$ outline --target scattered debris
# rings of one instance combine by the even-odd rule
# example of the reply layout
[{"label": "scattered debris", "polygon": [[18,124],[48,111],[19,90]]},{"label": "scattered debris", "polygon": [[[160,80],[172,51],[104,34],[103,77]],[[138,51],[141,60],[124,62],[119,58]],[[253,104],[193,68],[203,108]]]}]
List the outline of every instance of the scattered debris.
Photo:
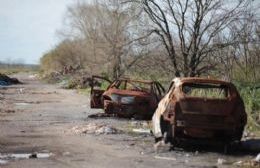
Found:
[{"label": "scattered debris", "polygon": [[116,116],[113,114],[101,113],[98,113],[94,114],[88,115],[89,118],[95,118],[93,119],[101,118],[114,117]]},{"label": "scattered debris", "polygon": [[28,103],[15,103],[15,105],[20,106],[28,106],[30,104]]},{"label": "scattered debris", "polygon": [[6,164],[10,161],[14,160],[31,159],[46,159],[54,155],[53,153],[39,153],[36,152],[32,153],[20,153],[14,154],[16,153],[10,154],[1,154],[0,152],[0,165]]},{"label": "scattered debris", "polygon": [[21,84],[21,82],[16,78],[11,78],[4,74],[1,74],[0,72],[0,86],[6,86],[14,84]]},{"label": "scattered debris", "polygon": [[115,128],[107,126],[102,126],[94,132],[97,134],[116,134],[117,132],[117,130]]},{"label": "scattered debris", "polygon": [[176,158],[172,157],[164,157],[156,155],[157,156],[154,156],[155,159],[159,159],[168,160],[176,161]]},{"label": "scattered debris", "polygon": [[0,112],[5,113],[15,113],[15,110],[7,109],[0,109]]},{"label": "scattered debris", "polygon": [[54,94],[58,94],[58,92],[57,91],[51,92],[41,92],[37,91],[37,92],[34,91],[29,94],[36,94],[45,95]]},{"label": "scattered debris", "polygon": [[136,133],[147,134],[151,134],[151,130],[149,129],[145,129],[141,128],[139,129],[133,129],[132,131]]},{"label": "scattered debris", "polygon": [[38,74],[35,74],[27,76],[30,77],[28,78],[33,80],[38,78],[39,77]]},{"label": "scattered debris", "polygon": [[37,153],[33,153],[28,157],[31,158],[35,158],[33,159],[37,158]]},{"label": "scattered debris", "polygon": [[[50,157],[54,155],[53,153],[37,153],[35,154],[33,154],[37,157],[35,158],[44,159],[45,159]],[[31,155],[32,158],[34,156],[32,155]]]},{"label": "scattered debris", "polygon": [[246,167],[255,168],[253,167],[258,168],[260,167],[260,162],[255,160],[258,158],[254,158],[256,159],[243,161],[238,161],[234,163],[233,164],[233,165],[241,167]]},{"label": "scattered debris", "polygon": [[0,159],[0,165],[3,165],[8,163],[8,161]]},{"label": "scattered debris", "polygon": [[54,154],[50,153],[39,153],[35,152],[33,153],[26,153],[10,154],[0,154],[0,158],[3,159],[8,159],[6,160],[10,159],[8,160],[13,159],[22,159],[37,158],[48,158]]},{"label": "scattered debris", "polygon": [[[38,101],[28,101],[24,102],[20,102],[14,103],[15,105],[20,106],[27,106],[31,104],[39,104],[42,102]],[[44,101],[47,102],[52,102],[50,101]]]},{"label": "scattered debris", "polygon": [[260,163],[260,152],[254,160],[255,160],[255,161]]},{"label": "scattered debris", "polygon": [[130,125],[133,127],[138,128],[150,128],[151,124],[151,122],[149,121],[131,121]]},{"label": "scattered debris", "polygon": [[238,166],[242,166],[243,162],[242,161],[238,161],[234,163],[233,164],[233,165]]},{"label": "scattered debris", "polygon": [[194,155],[197,156],[199,153],[199,151],[195,151]]},{"label": "scattered debris", "polygon": [[18,88],[18,93],[21,94],[23,94],[25,89],[26,88],[20,88],[19,90]]},{"label": "scattered debris", "polygon": [[155,153],[161,153],[162,152],[169,151],[171,147],[169,142],[168,144],[167,142],[167,145],[164,140],[163,138],[162,140],[161,140],[154,144],[154,147],[153,145]]},{"label": "scattered debris", "polygon": [[58,81],[62,80],[62,74],[60,72],[54,71],[56,72],[52,72],[48,74],[44,74],[42,77],[43,80],[45,80],[50,83],[54,83]]},{"label": "scattered debris", "polygon": [[102,124],[90,123],[84,126],[77,126],[72,128],[72,129],[75,133],[82,134],[94,134],[98,135],[103,134],[116,134],[120,132],[119,130],[113,127]]},{"label": "scattered debris", "polygon": [[63,152],[62,155],[65,156],[70,156],[71,155],[70,152]]},{"label": "scattered debris", "polygon": [[226,163],[227,161],[225,159],[219,158],[218,157],[217,164],[222,165]]},{"label": "scattered debris", "polygon": [[[78,75],[73,75],[75,76],[70,76],[72,77],[62,79],[59,84],[61,88],[68,89],[82,89],[89,88],[91,85],[92,84],[91,77],[89,77]],[[101,85],[100,83],[94,82],[94,84]]]}]

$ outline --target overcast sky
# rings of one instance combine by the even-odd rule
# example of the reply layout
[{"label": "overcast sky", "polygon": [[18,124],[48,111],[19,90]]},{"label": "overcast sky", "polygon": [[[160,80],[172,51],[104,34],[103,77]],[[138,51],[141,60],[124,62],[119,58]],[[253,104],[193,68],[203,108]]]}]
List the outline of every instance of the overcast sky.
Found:
[{"label": "overcast sky", "polygon": [[56,34],[56,30],[62,27],[63,18],[66,10],[67,6],[73,2],[73,0],[0,0],[0,61],[18,61],[26,63],[33,64],[39,63],[39,59],[42,55],[44,53],[53,47],[58,41]]}]

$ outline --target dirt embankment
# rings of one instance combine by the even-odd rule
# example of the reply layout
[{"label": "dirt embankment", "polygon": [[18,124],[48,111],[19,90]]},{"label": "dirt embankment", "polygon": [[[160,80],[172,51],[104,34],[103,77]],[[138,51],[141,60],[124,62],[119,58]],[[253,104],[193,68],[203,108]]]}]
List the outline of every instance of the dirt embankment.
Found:
[{"label": "dirt embankment", "polygon": [[[74,90],[65,90],[52,85],[45,84],[35,78],[31,78],[28,74],[20,74],[15,76],[25,84],[0,87],[0,167],[88,167],[104,167],[108,168],[121,167],[129,168],[138,167],[223,167],[250,166],[257,162],[253,161],[257,155],[257,151],[253,152],[244,150],[236,150],[228,155],[222,154],[223,149],[193,146],[187,149],[177,148],[173,151],[169,151],[169,145],[160,146],[156,153],[153,147],[154,141],[152,136],[145,129],[150,126],[150,122],[129,120],[114,118],[88,118],[88,115],[95,114],[102,111],[90,109],[88,96],[80,95]],[[249,145],[248,150],[254,142],[254,150],[260,143],[258,139],[243,141]]]}]

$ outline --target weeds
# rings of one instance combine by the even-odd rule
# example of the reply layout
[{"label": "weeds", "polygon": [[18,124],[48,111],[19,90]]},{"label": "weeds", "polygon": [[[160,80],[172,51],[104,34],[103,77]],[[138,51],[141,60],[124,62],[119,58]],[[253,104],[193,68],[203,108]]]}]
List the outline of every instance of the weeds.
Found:
[{"label": "weeds", "polygon": [[259,131],[260,129],[260,87],[254,84],[242,84],[236,83],[237,87],[244,102],[246,111],[248,115],[248,120],[247,129],[250,131]]}]

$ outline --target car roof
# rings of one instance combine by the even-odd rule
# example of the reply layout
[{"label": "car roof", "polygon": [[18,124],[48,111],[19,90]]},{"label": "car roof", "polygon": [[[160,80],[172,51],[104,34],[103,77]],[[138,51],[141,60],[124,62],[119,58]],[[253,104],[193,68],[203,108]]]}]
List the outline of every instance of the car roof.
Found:
[{"label": "car roof", "polygon": [[180,85],[184,83],[200,83],[215,84],[230,85],[231,83],[226,81],[215,79],[210,78],[194,77],[184,77],[182,78],[174,78],[172,81],[176,83],[176,85]]},{"label": "car roof", "polygon": [[148,80],[135,80],[127,78],[119,78],[118,81],[122,81],[133,82],[137,82],[141,83],[150,84],[154,83],[154,81]]}]

